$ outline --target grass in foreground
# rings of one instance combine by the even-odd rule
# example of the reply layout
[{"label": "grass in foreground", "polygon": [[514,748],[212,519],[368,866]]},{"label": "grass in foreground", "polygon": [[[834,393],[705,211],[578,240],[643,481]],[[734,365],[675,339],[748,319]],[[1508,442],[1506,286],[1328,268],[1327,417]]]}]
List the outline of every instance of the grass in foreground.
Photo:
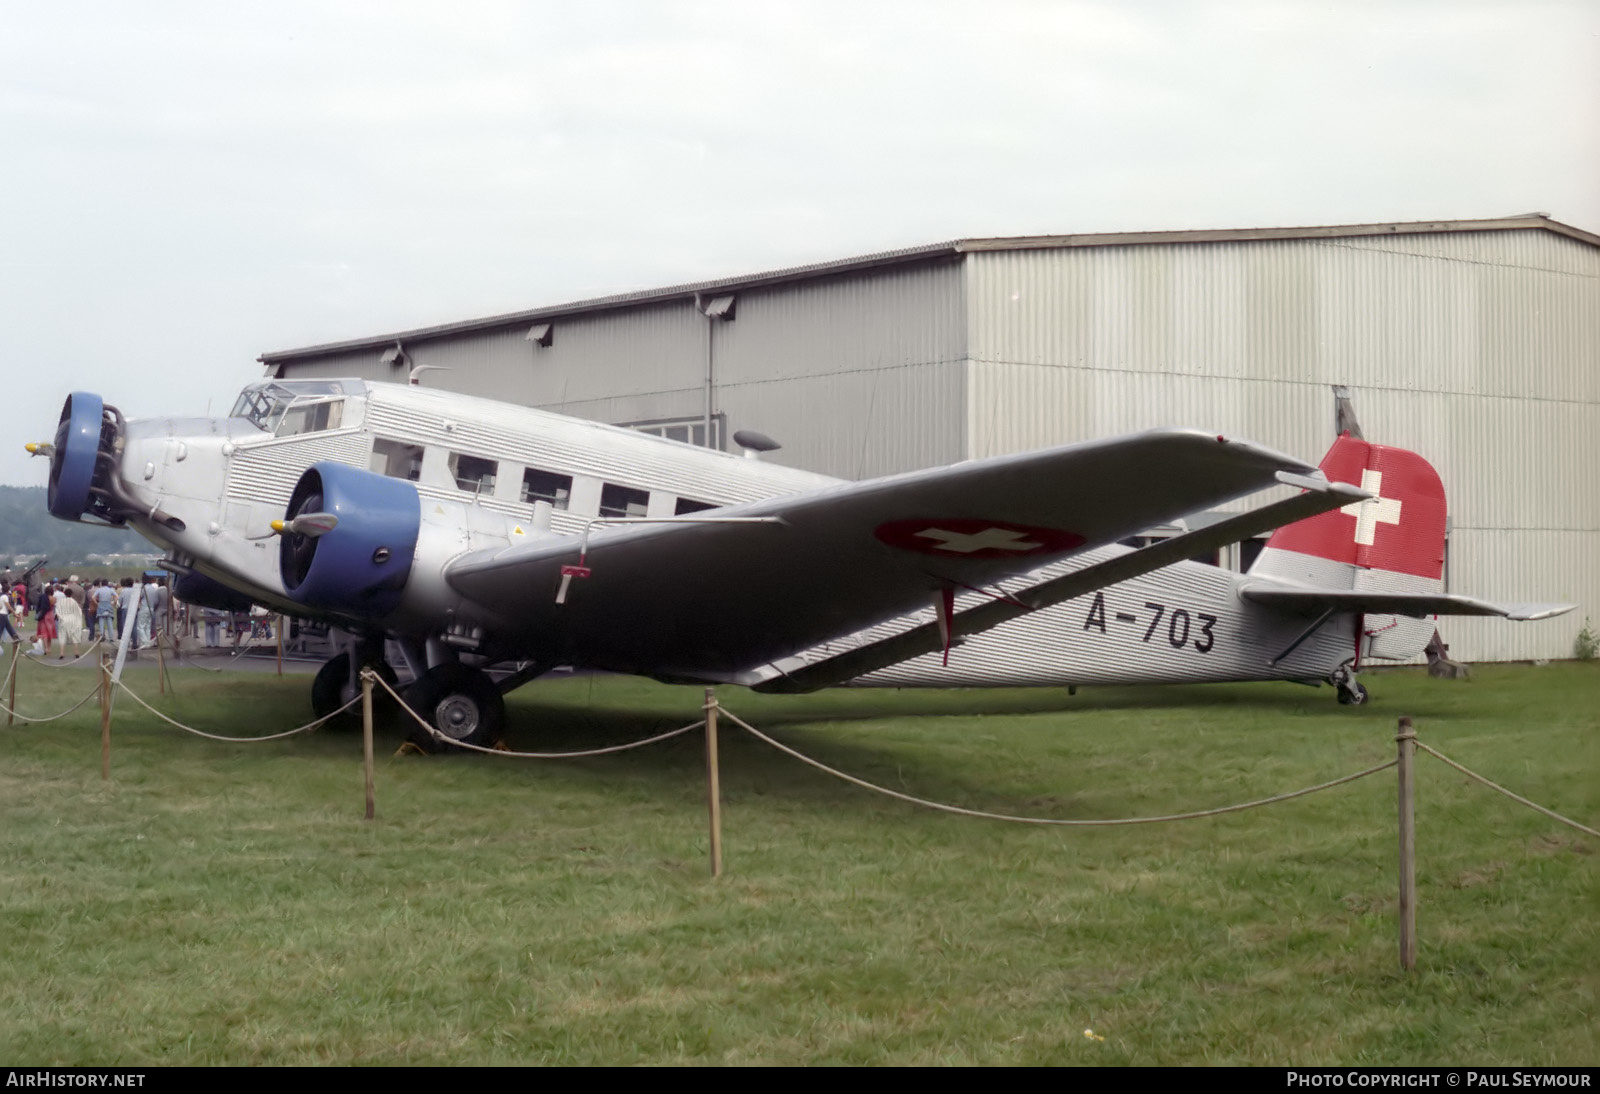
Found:
[{"label": "grass in foreground", "polygon": [[[124,700],[116,711],[112,781],[101,783],[95,704],[57,724],[0,731],[0,908],[0,1060],[13,1064],[594,1063],[747,1062],[1055,1064],[1593,1064],[1599,1061],[1596,844],[1419,757],[1419,969],[1408,977],[1396,967],[1394,778],[1390,772],[1306,799],[1220,819],[1119,829],[1035,829],[933,814],[827,779],[727,727],[722,742],[727,875],[707,879],[703,759],[698,735],[620,757],[560,763],[391,755],[398,738],[380,742],[377,821],[363,822],[359,735],[320,734],[260,745],[219,744],[180,734]],[[1423,739],[1486,776],[1591,825],[1600,817],[1600,674],[1592,665],[1481,668],[1463,685],[1405,672],[1369,675],[1374,703],[1354,711],[1294,685],[996,692],[842,692],[771,698],[723,688],[727,708],[822,761],[907,792],[980,809],[1061,817],[1119,817],[1205,808],[1306,786],[1392,757],[1395,717],[1412,714]],[[631,739],[697,718],[700,691],[603,678],[547,681],[512,696],[512,747],[562,749]],[[187,671],[161,709],[208,730],[263,735],[304,720],[308,679]],[[92,675],[22,667],[22,710],[52,714],[92,687]],[[154,675],[141,667],[129,683],[151,697]]]}]

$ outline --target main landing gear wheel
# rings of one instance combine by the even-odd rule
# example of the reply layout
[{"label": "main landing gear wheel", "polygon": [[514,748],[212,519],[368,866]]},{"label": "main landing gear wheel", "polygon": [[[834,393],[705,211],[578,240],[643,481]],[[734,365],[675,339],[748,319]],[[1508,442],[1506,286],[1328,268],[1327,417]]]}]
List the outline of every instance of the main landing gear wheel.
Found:
[{"label": "main landing gear wheel", "polygon": [[1353,682],[1338,685],[1337,698],[1340,705],[1362,705],[1368,700],[1368,691],[1360,682]]},{"label": "main landing gear wheel", "polygon": [[[455,663],[446,663],[427,670],[405,693],[406,702],[416,714],[426,719],[450,741],[485,747],[493,746],[500,738],[505,724],[505,708],[503,696],[487,674]],[[430,754],[450,746],[413,722],[410,731],[410,741]]]},{"label": "main landing gear wheel", "polygon": [[[328,716],[362,693],[359,685],[352,685],[350,678],[350,655],[342,652],[324,663],[317,673],[312,684],[312,704],[315,717],[320,718]],[[395,705],[383,688],[374,686],[374,719],[381,725],[391,721]],[[340,729],[360,728],[363,716],[359,703],[327,722],[327,727]],[[376,668],[380,676],[392,686],[397,686],[397,676],[387,663],[379,663]]]}]

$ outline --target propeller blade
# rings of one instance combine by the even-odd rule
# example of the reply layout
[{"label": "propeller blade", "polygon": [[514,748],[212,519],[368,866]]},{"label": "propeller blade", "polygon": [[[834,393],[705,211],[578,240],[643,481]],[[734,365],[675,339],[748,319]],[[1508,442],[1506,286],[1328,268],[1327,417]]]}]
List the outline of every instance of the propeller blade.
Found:
[{"label": "propeller blade", "polygon": [[281,535],[286,534],[303,536],[311,538],[319,537],[334,529],[339,524],[336,514],[321,512],[302,514],[288,521],[276,520],[271,522],[272,532]]}]

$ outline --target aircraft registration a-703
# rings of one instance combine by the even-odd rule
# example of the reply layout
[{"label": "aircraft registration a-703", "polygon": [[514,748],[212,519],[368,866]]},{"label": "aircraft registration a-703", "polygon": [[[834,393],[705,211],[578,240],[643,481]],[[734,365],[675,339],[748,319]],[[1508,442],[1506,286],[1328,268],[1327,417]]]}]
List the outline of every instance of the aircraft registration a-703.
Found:
[{"label": "aircraft registration a-703", "polygon": [[[1454,611],[1536,618],[1560,607],[1499,607],[1441,593],[1444,492],[1420,456],[1342,438],[1320,469],[1245,441],[1171,428],[852,483],[548,412],[415,386],[341,379],[255,382],[224,419],[128,419],[90,392],[67,397],[53,443],[28,446],[50,457],[48,505],[55,517],[131,526],[164,550],[181,600],[227,608],[249,601],[338,628],[345,644],[313,682],[313,708],[327,714],[354,693],[362,664],[382,665],[387,639],[397,643],[414,678],[405,698],[449,739],[481,745],[499,738],[506,691],[560,666],[796,692],[845,683],[939,686],[1274,679],[1333,682],[1346,702],[1365,697],[1352,675],[1362,656],[1397,656],[1416,626],[1371,623],[1376,612],[1417,616]],[[1283,485],[1300,492],[1200,529],[1130,551],[1117,541],[1185,515]],[[1243,576],[1182,560],[1278,528],[1260,564]]]}]

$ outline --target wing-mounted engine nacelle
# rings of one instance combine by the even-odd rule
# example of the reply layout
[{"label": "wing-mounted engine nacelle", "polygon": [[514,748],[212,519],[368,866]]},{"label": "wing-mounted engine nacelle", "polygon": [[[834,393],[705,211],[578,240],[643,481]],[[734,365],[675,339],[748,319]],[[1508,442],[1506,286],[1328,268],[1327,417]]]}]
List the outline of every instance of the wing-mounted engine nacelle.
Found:
[{"label": "wing-mounted engine nacelle", "polygon": [[[288,597],[312,610],[344,616],[376,620],[388,615],[400,602],[413,565],[420,523],[420,500],[412,483],[332,462],[320,462],[301,474],[286,511],[280,550],[280,572]],[[315,519],[328,514],[337,520]]]}]

